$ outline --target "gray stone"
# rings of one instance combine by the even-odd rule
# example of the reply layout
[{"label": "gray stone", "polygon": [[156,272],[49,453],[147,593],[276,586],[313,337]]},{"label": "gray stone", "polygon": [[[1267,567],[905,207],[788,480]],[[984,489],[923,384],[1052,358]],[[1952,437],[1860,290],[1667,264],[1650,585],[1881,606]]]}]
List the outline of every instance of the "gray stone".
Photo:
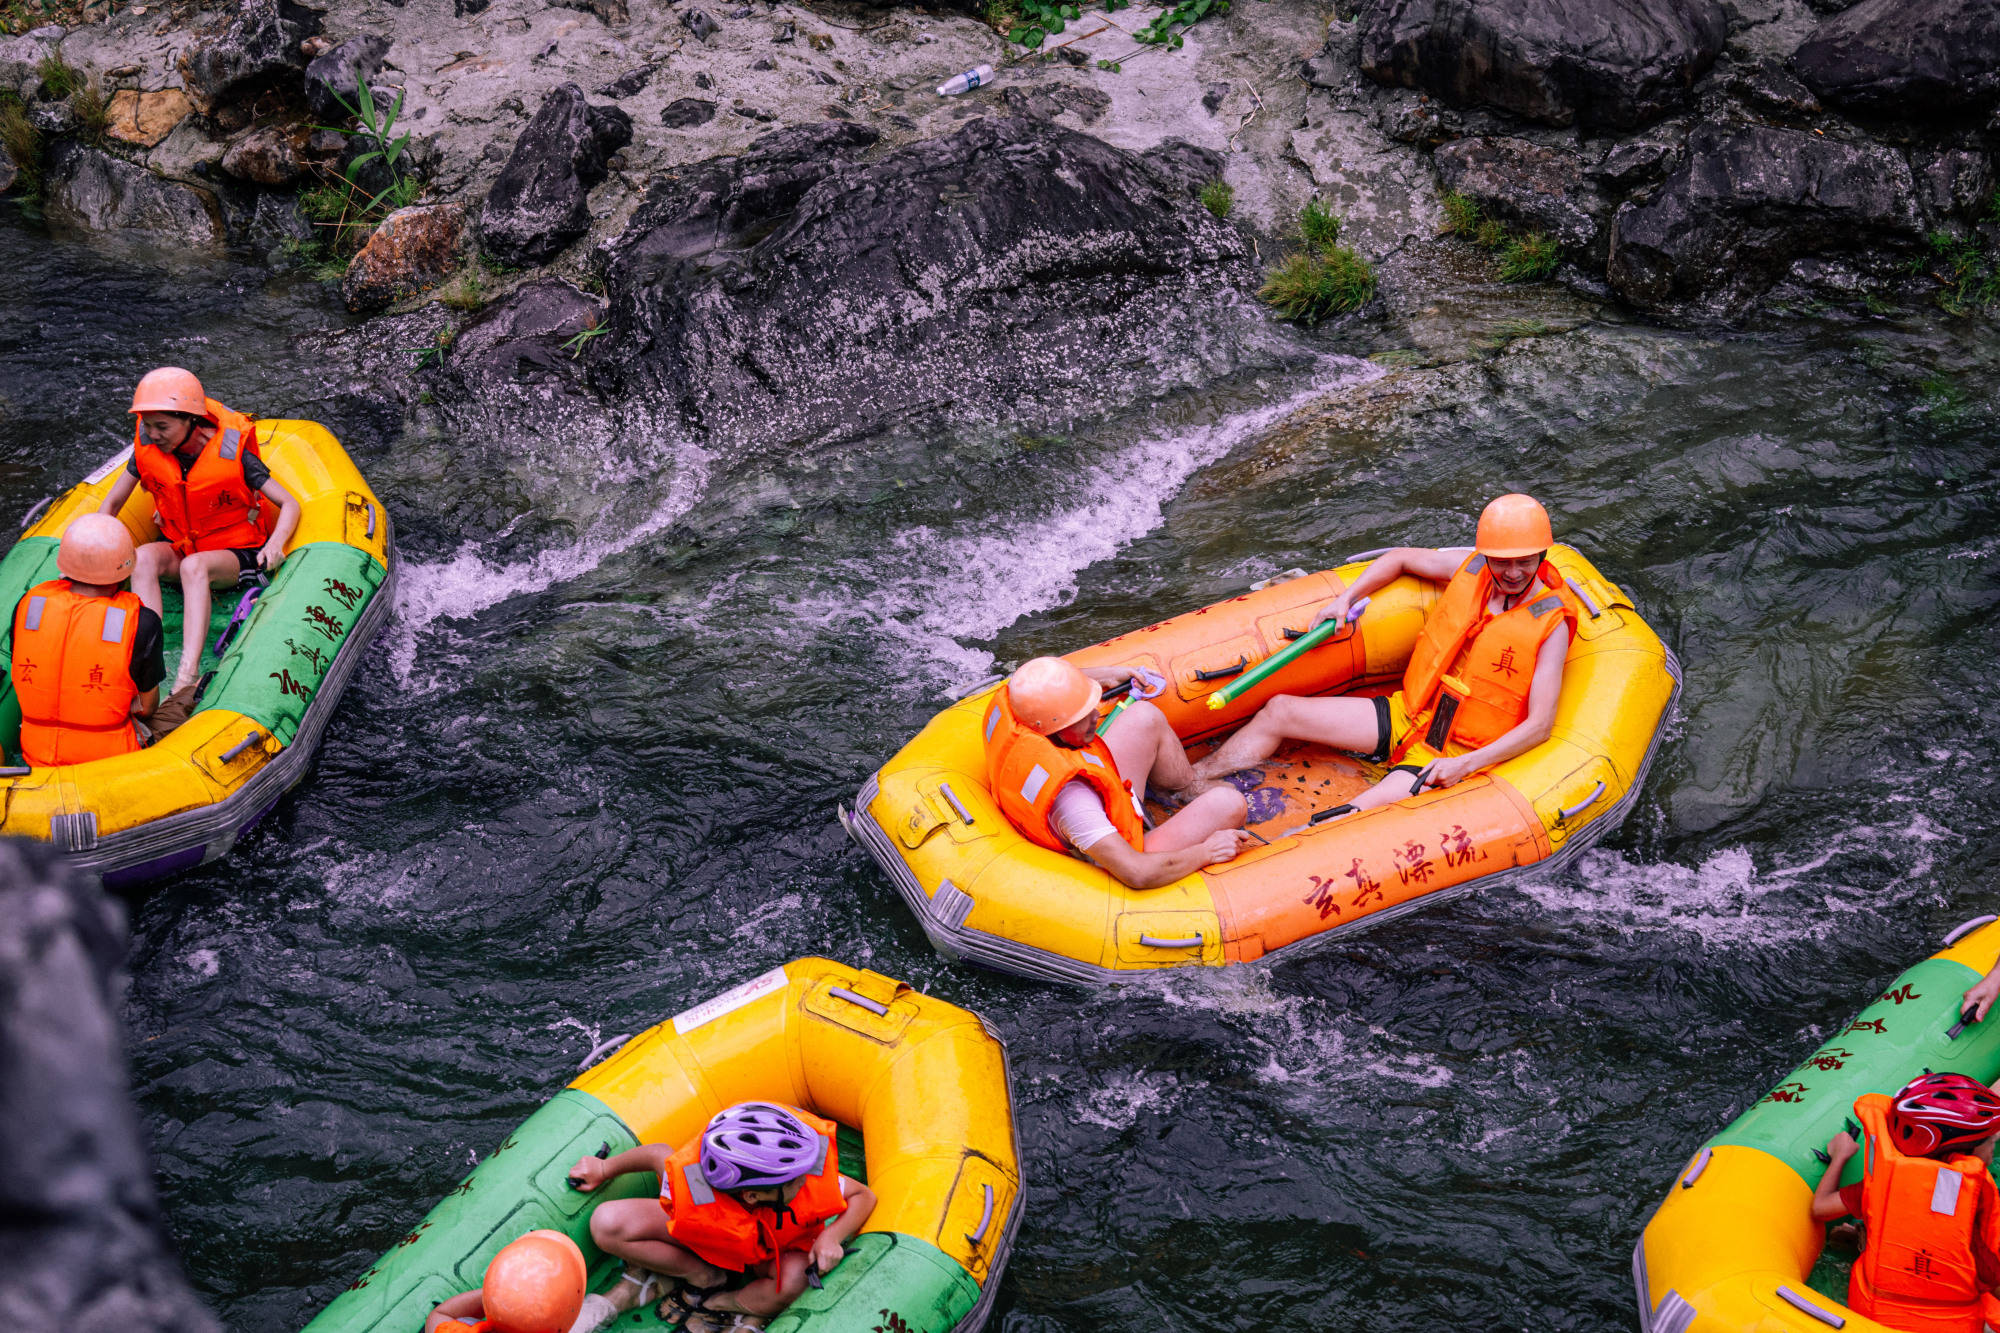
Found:
[{"label": "gray stone", "polygon": [[16,36],[0,38],[0,90],[15,92],[30,101],[41,82],[40,69],[41,62],[58,51],[64,32],[61,27],[52,25],[38,28]]},{"label": "gray stone", "polygon": [[681,12],[680,21],[696,38],[704,43],[721,30],[720,24],[700,8],[690,8]]},{"label": "gray stone", "polygon": [[595,95],[619,99],[636,95],[648,86],[656,70],[657,65],[647,64],[628,70],[595,90]]},{"label": "gray stone", "polygon": [[273,125],[255,130],[230,146],[219,164],[223,172],[238,179],[270,187],[282,187],[295,183],[306,170],[298,142],[304,135],[291,127]]},{"label": "gray stone", "polygon": [[0,1287],[0,1328],[11,1330],[125,1329],[164,1333],[219,1333],[219,1327],[186,1285],[167,1239],[138,1115],[130,1096],[119,1016],[127,938],[123,912],[116,902],[65,867],[60,853],[46,845],[11,838],[0,844],[0,1084],[0,1210],[9,1220],[8,1272]]},{"label": "gray stone", "polygon": [[1912,156],[1919,198],[1927,213],[1936,221],[1954,218],[1970,221],[1983,214],[1993,196],[1995,175],[1992,163],[1986,154],[1971,149],[1957,148],[1916,152]]},{"label": "gray stone", "polygon": [[477,227],[483,251],[510,264],[546,263],[588,230],[587,191],[605,178],[608,155],[632,141],[631,118],[619,107],[590,105],[576,84],[564,84],[549,92],[534,117],[524,129],[486,200]]},{"label": "gray stone", "polygon": [[1791,57],[1792,69],[1829,105],[1904,119],[1927,119],[1956,112],[1980,115],[2000,101],[2000,5],[1993,0],[1864,0],[1821,24]]},{"label": "gray stone", "polygon": [[74,133],[79,123],[70,102],[66,101],[33,102],[27,103],[27,115],[30,123],[46,137],[55,137]]},{"label": "gray stone", "polygon": [[1610,204],[1586,178],[1581,158],[1571,151],[1542,147],[1519,139],[1502,137],[1464,138],[1438,148],[1432,158],[1442,188],[1469,197],[1491,213],[1553,237],[1571,256],[1587,256],[1597,265],[1605,261]]},{"label": "gray stone", "polygon": [[1663,178],[1679,162],[1680,146],[1677,141],[1654,138],[1641,138],[1614,144],[1586,174],[1605,188],[1622,193]]},{"label": "gray stone", "polygon": [[244,0],[221,31],[197,37],[181,54],[177,66],[186,92],[201,113],[208,115],[274,87],[289,85],[306,66],[300,43],[319,32],[320,15],[292,0]]},{"label": "gray stone", "polygon": [[180,123],[147,157],[147,166],[165,179],[194,183],[205,181],[213,170],[218,168],[228,148],[227,144],[211,137],[193,117]]},{"label": "gray stone", "polygon": [[351,37],[314,58],[305,70],[305,88],[309,108],[323,121],[340,121],[357,112],[361,105],[360,84],[364,81],[374,83],[391,46],[390,38],[364,34]]},{"label": "gray stone", "polygon": [[702,99],[687,97],[668,103],[661,113],[661,123],[670,128],[687,128],[702,125],[713,119],[717,109],[714,102]]},{"label": "gray stone", "polygon": [[1630,129],[1682,106],[1691,85],[1721,53],[1728,26],[1716,0],[1371,0],[1361,15],[1360,69],[1374,81],[1424,89],[1458,106],[1485,105],[1548,124]]},{"label": "gray stone", "polygon": [[550,0],[556,6],[593,14],[608,26],[621,26],[631,22],[627,0]]},{"label": "gray stone", "polygon": [[459,268],[464,236],[463,208],[456,204],[446,203],[400,209],[390,215],[375,230],[351,262],[341,284],[343,297],[350,310],[361,312],[377,310],[437,286]]},{"label": "gray stone", "polygon": [[45,214],[52,227],[63,230],[116,235],[158,246],[213,250],[222,245],[225,231],[217,204],[208,192],[165,180],[140,167],[93,148],[65,140],[50,150],[46,184]]}]

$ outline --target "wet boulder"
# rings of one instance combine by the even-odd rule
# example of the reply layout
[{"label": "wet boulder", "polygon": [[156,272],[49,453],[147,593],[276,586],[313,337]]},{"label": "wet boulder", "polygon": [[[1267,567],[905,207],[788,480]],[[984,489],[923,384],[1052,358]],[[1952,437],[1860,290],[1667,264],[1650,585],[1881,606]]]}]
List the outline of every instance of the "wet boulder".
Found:
[{"label": "wet boulder", "polygon": [[73,141],[61,141],[49,153],[45,184],[45,214],[52,227],[62,230],[110,234],[156,246],[210,250],[221,247],[225,230],[215,198],[205,191],[162,179],[145,169]]},{"label": "wet boulder", "polygon": [[1609,283],[1623,298],[1640,307],[1694,306],[1722,313],[1737,309],[1774,285],[1797,260],[1824,255],[1880,256],[1884,251],[1908,251],[1922,240],[1924,225],[1911,166],[1898,150],[1873,142],[1845,142],[1801,131],[1758,126],[1732,127],[1704,124],[1689,134],[1686,162],[1645,201],[1623,204],[1613,219],[1608,266]]},{"label": "wet boulder", "polygon": [[9,1220],[8,1278],[0,1283],[0,1326],[10,1330],[125,1329],[177,1333],[219,1333],[219,1327],[188,1289],[165,1235],[139,1119],[129,1093],[118,1008],[126,934],[122,910],[99,889],[86,884],[47,846],[12,839],[0,843],[0,1090],[0,1208]]},{"label": "wet boulder", "polygon": [[392,44],[388,38],[364,34],[351,37],[316,56],[306,68],[305,85],[308,105],[315,115],[325,121],[341,123],[360,108],[360,86],[362,82],[374,83]]},{"label": "wet boulder", "polygon": [[589,230],[588,191],[606,178],[608,156],[632,141],[631,119],[620,107],[588,104],[581,88],[571,82],[551,90],[517,140],[510,157],[488,195],[477,223],[480,243],[485,252],[508,264],[544,264]]},{"label": "wet boulder", "polygon": [[180,55],[178,66],[185,90],[199,112],[207,116],[276,86],[292,86],[307,63],[300,44],[320,31],[320,15],[293,0],[243,0],[222,30],[197,37]]},{"label": "wet boulder", "polygon": [[609,391],[667,403],[710,438],[772,441],[855,436],[916,416],[945,415],[1024,422],[1063,419],[1082,403],[1124,396],[1219,348],[1216,326],[1255,277],[1250,240],[1191,199],[1171,167],[1041,119],[975,118],[951,136],[919,141],[871,162],[858,156],[871,132],[841,122],[769,134],[740,158],[710,159],[655,185],[624,232],[604,248],[612,317],[594,375]]},{"label": "wet boulder", "polygon": [[1982,111],[2000,102],[2000,5],[1991,0],[1865,0],[1825,21],[1797,49],[1790,60],[1794,72],[1826,103],[1844,110],[1869,112],[1904,120]]},{"label": "wet boulder", "polygon": [[252,131],[231,145],[220,159],[220,168],[229,176],[248,182],[275,188],[295,183],[305,171],[305,163],[299,147],[304,135],[295,127],[268,126]]},{"label": "wet boulder", "polygon": [[0,91],[11,92],[26,100],[33,100],[42,84],[41,66],[43,62],[56,54],[65,32],[61,26],[49,25],[10,37],[0,37]]},{"label": "wet boulder", "polygon": [[1492,214],[1554,237],[1568,254],[1588,257],[1601,265],[1606,254],[1611,204],[1586,176],[1583,160],[1572,151],[1544,147],[1511,137],[1481,136],[1445,143],[1434,152],[1433,160],[1441,188],[1467,196]]},{"label": "wet boulder", "polygon": [[360,313],[377,310],[438,285],[458,268],[463,247],[464,231],[463,209],[457,204],[447,203],[398,209],[378,225],[349,265],[342,282],[343,297],[350,310]]},{"label": "wet boulder", "polygon": [[1690,87],[1720,54],[1727,31],[1724,12],[1716,0],[1370,0],[1360,17],[1359,61],[1362,72],[1379,83],[1423,89],[1459,107],[1483,105],[1551,125],[1578,124],[1590,129],[1631,129],[1683,106]]}]

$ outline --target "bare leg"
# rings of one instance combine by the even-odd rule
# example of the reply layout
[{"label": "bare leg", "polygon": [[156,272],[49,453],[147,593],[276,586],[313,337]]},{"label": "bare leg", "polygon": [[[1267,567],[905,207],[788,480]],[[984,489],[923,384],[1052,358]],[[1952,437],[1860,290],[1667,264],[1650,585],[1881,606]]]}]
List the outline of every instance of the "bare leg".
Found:
[{"label": "bare leg", "polygon": [[233,551],[196,552],[182,559],[179,571],[184,603],[182,656],[173,689],[177,691],[194,682],[198,675],[211,612],[211,587],[230,588],[236,583],[240,567]]},{"label": "bare leg", "polygon": [[1229,786],[1217,786],[1205,792],[1145,835],[1144,849],[1149,852],[1177,851],[1197,845],[1216,831],[1244,827],[1248,813],[1248,802],[1241,792]]},{"label": "bare leg", "polygon": [[790,1307],[806,1289],[806,1274],[809,1263],[808,1255],[801,1251],[784,1251],[780,1257],[782,1268],[776,1276],[762,1276],[739,1289],[718,1295],[707,1302],[704,1307],[722,1311],[734,1311],[762,1317],[774,1316]]},{"label": "bare leg", "polygon": [[1376,749],[1380,737],[1375,701],[1357,697],[1312,698],[1282,695],[1273,697],[1249,721],[1214,752],[1193,767],[1197,781],[1215,778],[1269,758],[1285,740],[1311,741],[1356,754],[1368,754]]},{"label": "bare leg", "polygon": [[1357,812],[1392,803],[1415,794],[1419,774],[1403,770],[1389,773],[1376,784],[1352,799],[1349,803]]},{"label": "bare leg", "polygon": [[686,1280],[699,1286],[711,1286],[727,1279],[728,1274],[669,1238],[666,1213],[653,1198],[642,1197],[604,1202],[593,1212],[590,1223],[592,1239],[607,1252],[653,1271]]},{"label": "bare leg", "polygon": [[178,577],[179,559],[173,546],[166,542],[152,542],[137,548],[131,588],[144,605],[158,615],[163,615],[162,577]]},{"label": "bare leg", "polygon": [[1150,702],[1140,701],[1127,706],[1103,737],[1115,760],[1121,777],[1131,782],[1135,791],[1143,795],[1148,784],[1165,791],[1179,791],[1194,781],[1194,769],[1181,742],[1162,711]]}]

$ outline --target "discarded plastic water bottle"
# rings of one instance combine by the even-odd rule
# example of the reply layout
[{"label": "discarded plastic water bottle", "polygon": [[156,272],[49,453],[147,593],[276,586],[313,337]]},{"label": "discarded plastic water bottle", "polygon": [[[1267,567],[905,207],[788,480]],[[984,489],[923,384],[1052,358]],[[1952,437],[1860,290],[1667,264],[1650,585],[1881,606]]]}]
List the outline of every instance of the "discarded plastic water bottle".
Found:
[{"label": "discarded plastic water bottle", "polygon": [[937,92],[939,96],[954,96],[962,94],[974,88],[990,83],[995,76],[992,66],[983,64],[975,68],[968,70],[954,76],[938,87]]}]

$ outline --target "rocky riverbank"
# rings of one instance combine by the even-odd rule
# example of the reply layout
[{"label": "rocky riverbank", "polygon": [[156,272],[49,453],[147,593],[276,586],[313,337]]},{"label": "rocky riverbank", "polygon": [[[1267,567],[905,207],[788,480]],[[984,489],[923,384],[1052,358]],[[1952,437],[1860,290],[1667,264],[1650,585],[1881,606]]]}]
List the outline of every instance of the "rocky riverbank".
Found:
[{"label": "rocky riverbank", "polygon": [[[563,432],[641,410],[648,428],[764,443],[853,436],[940,412],[1038,425],[1170,387],[1307,355],[1311,346],[1254,302],[1266,266],[1293,246],[1299,206],[1318,195],[1378,276],[1373,299],[1329,334],[1366,350],[1423,358],[1471,348],[1452,316],[1499,278],[1558,283],[1568,296],[1506,288],[1505,303],[1579,317],[1600,304],[1672,318],[1735,318],[1763,304],[1803,309],[1929,302],[1971,313],[2000,294],[2000,202],[1993,153],[2000,136],[2000,18],[1982,0],[1759,0],[1365,1],[1356,9],[1253,0],[1187,29],[1179,50],[1134,42],[1148,11],[1086,12],[1030,59],[977,16],[905,6],[597,0],[249,0],[206,14],[134,5],[82,28],[38,30],[0,42],[15,190],[37,190],[49,226],[180,256],[238,248],[339,277],[350,308],[387,318],[314,344],[314,354],[404,409],[481,414],[499,399]],[[993,85],[947,100],[932,85],[982,62],[999,68]],[[372,90],[377,132],[352,116]]]}]

